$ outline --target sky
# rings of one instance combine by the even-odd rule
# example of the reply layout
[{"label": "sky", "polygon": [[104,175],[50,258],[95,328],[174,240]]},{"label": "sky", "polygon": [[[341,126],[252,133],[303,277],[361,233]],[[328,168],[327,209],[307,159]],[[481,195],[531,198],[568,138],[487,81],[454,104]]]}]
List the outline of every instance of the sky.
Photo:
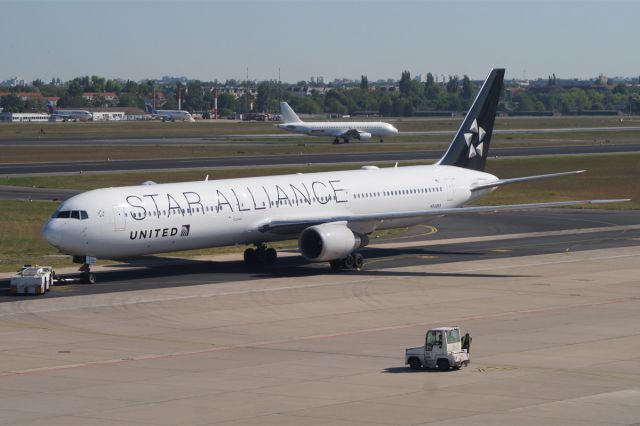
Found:
[{"label": "sky", "polygon": [[507,67],[507,78],[545,78],[554,72],[558,78],[593,78],[599,75],[634,77],[640,76],[640,1],[632,0],[512,0],[508,1],[412,0],[182,0],[127,0],[0,0],[0,80],[17,77],[30,81],[38,77],[48,82],[53,76],[65,80],[85,75],[138,80],[169,75],[204,80],[245,79],[247,71],[251,80],[277,79],[279,68],[282,81],[290,83],[322,75],[327,82],[337,78],[359,79],[364,74],[371,81],[390,78],[399,79],[402,70],[409,70],[411,74],[466,75],[473,79],[483,79],[492,67]]}]

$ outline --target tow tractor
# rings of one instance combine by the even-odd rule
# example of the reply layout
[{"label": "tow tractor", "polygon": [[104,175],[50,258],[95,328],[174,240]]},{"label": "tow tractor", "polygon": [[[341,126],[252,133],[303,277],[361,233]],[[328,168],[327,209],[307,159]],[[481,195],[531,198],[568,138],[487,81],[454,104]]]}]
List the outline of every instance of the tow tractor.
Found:
[{"label": "tow tractor", "polygon": [[55,272],[51,266],[25,265],[11,278],[10,285],[10,294],[32,294],[36,295],[43,294],[49,290],[56,278]]},{"label": "tow tractor", "polygon": [[428,330],[426,334],[425,346],[410,348],[405,349],[405,365],[409,365],[411,369],[430,368],[437,368],[442,371],[446,371],[451,368],[458,369],[463,366],[467,366],[470,362],[469,353],[461,348],[461,336],[459,327],[441,327]]}]

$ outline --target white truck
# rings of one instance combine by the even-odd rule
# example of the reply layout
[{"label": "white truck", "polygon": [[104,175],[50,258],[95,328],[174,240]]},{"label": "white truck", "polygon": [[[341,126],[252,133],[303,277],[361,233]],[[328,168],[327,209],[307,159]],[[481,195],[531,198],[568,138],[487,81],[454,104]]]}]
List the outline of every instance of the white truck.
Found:
[{"label": "white truck", "polygon": [[51,266],[39,266],[25,265],[11,278],[10,285],[10,294],[32,294],[36,295],[43,294],[49,290],[55,279],[55,272]]},{"label": "white truck", "polygon": [[405,365],[409,365],[411,369],[430,368],[437,368],[442,371],[446,371],[451,368],[458,369],[462,366],[467,366],[470,362],[469,353],[461,348],[461,336],[459,327],[441,327],[428,330],[425,341],[425,346],[410,348],[405,349]]}]

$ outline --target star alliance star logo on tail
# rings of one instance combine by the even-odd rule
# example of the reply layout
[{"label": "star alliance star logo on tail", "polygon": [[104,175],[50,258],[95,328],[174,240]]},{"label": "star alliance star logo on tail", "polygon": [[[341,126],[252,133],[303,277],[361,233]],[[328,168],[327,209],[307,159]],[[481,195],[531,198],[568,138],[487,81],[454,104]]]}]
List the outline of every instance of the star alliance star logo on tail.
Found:
[{"label": "star alliance star logo on tail", "polygon": [[469,150],[468,158],[470,159],[478,155],[478,156],[482,157],[483,153],[483,142],[486,132],[482,127],[478,126],[477,120],[475,118],[472,124],[468,133],[464,133],[464,137]]}]

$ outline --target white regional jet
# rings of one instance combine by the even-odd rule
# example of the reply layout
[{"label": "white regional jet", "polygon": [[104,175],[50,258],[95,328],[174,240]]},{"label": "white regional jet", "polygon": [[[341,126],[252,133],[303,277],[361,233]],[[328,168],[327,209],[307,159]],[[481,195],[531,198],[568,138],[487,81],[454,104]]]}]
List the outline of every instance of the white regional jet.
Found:
[{"label": "white regional jet", "polygon": [[377,229],[392,228],[422,223],[432,216],[625,201],[621,200],[588,200],[492,206],[464,206],[500,186],[530,180],[578,173],[582,171],[503,179],[484,172],[504,73],[504,69],[493,69],[488,77],[445,154],[435,165],[381,168],[369,166],[358,170],[162,184],[156,184],[99,189],[79,194],[61,204],[43,229],[44,238],[62,252],[73,256],[76,263],[81,263],[82,280],[94,283],[95,277],[90,268],[96,257],[118,258],[173,251],[239,244],[256,245],[244,252],[246,263],[275,262],[276,250],[266,247],[267,242],[297,238],[302,256],[310,262],[329,262],[332,268],[360,268],[364,259],[356,250],[368,244],[368,235]]},{"label": "white regional jet", "polygon": [[284,122],[276,127],[289,131],[314,136],[334,137],[334,144],[340,143],[340,138],[344,139],[344,143],[348,143],[350,139],[369,140],[374,136],[379,137],[382,143],[384,137],[398,134],[398,130],[389,123],[381,122],[334,122],[330,121],[322,122],[303,122],[286,102],[280,102],[281,115]]},{"label": "white regional jet", "polygon": [[54,109],[52,101],[47,101],[47,109],[50,115],[54,118],[58,118],[63,120],[64,122],[69,121],[90,121],[94,118],[91,112],[84,110],[64,110]]},{"label": "white regional jet", "polygon": [[176,121],[182,121],[193,122],[195,121],[192,115],[188,111],[182,110],[159,110],[153,109],[152,105],[146,103],[147,112],[157,119],[161,120],[162,122],[169,121],[175,122]]}]

